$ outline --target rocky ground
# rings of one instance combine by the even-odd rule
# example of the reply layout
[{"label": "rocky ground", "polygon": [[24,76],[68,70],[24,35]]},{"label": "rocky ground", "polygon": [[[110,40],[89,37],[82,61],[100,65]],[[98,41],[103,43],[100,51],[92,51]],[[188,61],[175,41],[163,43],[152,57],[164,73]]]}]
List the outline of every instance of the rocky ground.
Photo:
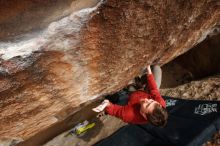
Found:
[{"label": "rocky ground", "polygon": [[220,76],[214,76],[198,81],[193,81],[189,83],[175,87],[176,88],[162,89],[160,94],[168,96],[182,98],[187,99],[191,99],[210,100],[220,100]]},{"label": "rocky ground", "polygon": [[[111,116],[107,115],[104,116],[100,118],[93,118],[97,122],[96,126],[81,137],[78,137],[74,135],[66,136],[68,132],[68,131],[65,132],[59,135],[44,145],[45,146],[78,146],[87,146],[92,145],[102,139],[110,135],[116,131],[118,129],[126,124],[120,120]],[[163,95],[181,98],[188,99],[192,99],[213,100],[220,100],[220,76],[214,76],[198,81],[192,81],[192,82],[181,85],[174,88],[165,89],[161,89],[161,94]],[[205,146],[218,146],[220,143],[220,130],[219,132],[215,134],[211,140],[204,144],[202,145]]]}]

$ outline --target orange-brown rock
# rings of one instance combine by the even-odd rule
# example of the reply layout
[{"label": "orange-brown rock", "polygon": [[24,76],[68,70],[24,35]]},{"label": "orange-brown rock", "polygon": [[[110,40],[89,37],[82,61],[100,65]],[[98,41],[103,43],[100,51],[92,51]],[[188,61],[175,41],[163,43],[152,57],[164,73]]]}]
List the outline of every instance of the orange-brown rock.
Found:
[{"label": "orange-brown rock", "polygon": [[[1,15],[0,20],[1,37],[0,48],[1,59],[0,72],[0,140],[6,143],[14,139],[18,141],[25,140],[56,123],[64,119],[78,108],[80,104],[99,97],[106,94],[114,92],[122,88],[135,76],[140,73],[141,69],[147,64],[157,63],[164,64],[190,49],[193,46],[204,39],[220,22],[220,5],[218,1],[197,1],[169,0],[165,1],[143,0],[108,0],[100,3],[95,7],[86,9],[86,7],[95,5],[97,1],[86,4],[85,0],[72,1],[68,0],[62,2],[58,0],[56,4],[49,0],[42,1],[34,0],[27,2],[12,3],[6,0],[1,2],[0,11],[6,15]],[[60,116],[64,112],[68,113]]]}]

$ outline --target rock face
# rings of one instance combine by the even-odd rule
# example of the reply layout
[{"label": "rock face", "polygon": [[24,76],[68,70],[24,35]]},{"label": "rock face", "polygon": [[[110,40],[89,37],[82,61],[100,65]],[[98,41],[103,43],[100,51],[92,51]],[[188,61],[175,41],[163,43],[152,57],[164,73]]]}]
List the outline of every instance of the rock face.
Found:
[{"label": "rock face", "polygon": [[[14,8],[12,3],[5,1],[0,1],[5,5],[0,5],[2,11],[9,12],[6,16],[1,16],[0,23],[1,33],[0,52],[1,56],[0,77],[0,139],[3,141],[18,141],[25,140],[53,124],[63,119],[78,108],[80,104],[118,90],[125,86],[134,76],[136,76],[145,65],[155,63],[164,64],[190,49],[191,47],[205,39],[206,35],[213,31],[215,27],[220,21],[220,5],[218,1],[194,1],[170,0],[166,1],[142,0],[132,1],[109,0],[99,3],[93,7],[98,1],[92,1],[87,7],[84,0],[76,1],[63,1],[59,10],[50,8],[57,6],[48,0],[44,2],[48,9],[48,13],[42,12],[42,4],[37,1],[33,0],[29,4],[21,3],[16,3]],[[39,16],[38,21],[32,21],[35,14]],[[64,116],[60,116],[60,112],[69,113]],[[16,23],[19,24],[19,29],[14,29]],[[26,10],[34,14],[27,15]],[[13,37],[24,33],[28,33],[18,37]],[[13,34],[11,33],[9,28],[13,28]],[[11,22],[14,24],[6,26]],[[26,26],[34,26],[29,28]]]}]

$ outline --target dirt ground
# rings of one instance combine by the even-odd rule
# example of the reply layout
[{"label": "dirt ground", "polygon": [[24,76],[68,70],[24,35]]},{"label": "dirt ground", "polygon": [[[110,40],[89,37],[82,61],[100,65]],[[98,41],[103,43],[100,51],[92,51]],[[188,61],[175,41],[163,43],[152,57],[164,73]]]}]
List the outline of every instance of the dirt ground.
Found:
[{"label": "dirt ground", "polygon": [[[80,137],[75,136],[77,135],[73,135],[65,136],[67,135],[69,131],[67,131],[59,135],[44,145],[45,146],[88,146],[92,145],[113,133],[121,127],[127,124],[124,123],[124,122],[114,117],[107,115],[104,116],[100,118],[95,118],[90,122],[95,122],[96,126]],[[161,94],[163,95],[181,98],[188,99],[192,99],[213,100],[220,100],[220,76],[214,76],[198,81],[192,81],[192,82],[181,85],[174,88],[161,89]],[[216,146],[220,145],[220,131],[213,136],[213,139],[202,145],[205,146]]]}]

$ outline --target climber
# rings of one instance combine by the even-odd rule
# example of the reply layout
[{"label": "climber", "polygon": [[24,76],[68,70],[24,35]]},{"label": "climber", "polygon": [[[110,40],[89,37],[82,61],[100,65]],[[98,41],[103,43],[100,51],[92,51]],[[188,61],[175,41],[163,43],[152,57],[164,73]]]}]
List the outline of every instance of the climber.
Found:
[{"label": "climber", "polygon": [[159,88],[161,81],[162,72],[159,66],[154,66],[153,71],[155,76],[156,82],[155,81],[150,66],[147,66],[147,78],[147,86],[149,93],[145,90],[144,91],[140,90],[134,91],[129,94],[128,99],[128,103],[125,105],[120,105],[111,103],[109,100],[104,100],[101,105],[100,105],[95,108],[93,108],[93,111],[98,112],[104,111],[110,115],[115,116],[121,119],[125,122],[133,124],[144,124],[149,123],[155,126],[163,127],[166,125],[168,116],[167,112],[165,108],[166,104],[164,100],[161,96],[159,92]]}]

